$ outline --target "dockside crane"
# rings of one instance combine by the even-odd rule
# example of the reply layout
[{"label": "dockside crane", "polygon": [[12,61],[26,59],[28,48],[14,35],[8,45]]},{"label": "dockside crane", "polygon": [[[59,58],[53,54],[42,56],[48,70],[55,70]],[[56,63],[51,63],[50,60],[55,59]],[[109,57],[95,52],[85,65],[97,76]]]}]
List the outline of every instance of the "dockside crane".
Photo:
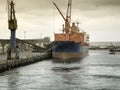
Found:
[{"label": "dockside crane", "polygon": [[62,13],[59,8],[55,2],[53,2],[54,5],[57,9],[64,20],[65,22],[65,28],[63,24],[63,28],[64,27],[63,33],[69,34],[70,32],[70,30],[71,26],[70,28],[71,18],[71,12],[72,4],[72,0],[68,0],[68,4],[67,8],[66,19],[65,17]]},{"label": "dockside crane", "polygon": [[[16,45],[16,32],[17,26],[17,22],[15,14],[15,10],[14,5],[15,5],[13,1],[14,0],[7,0],[8,10],[8,28],[9,28],[11,32],[10,41],[10,47],[8,49],[7,55],[7,59],[12,59],[13,58],[18,59],[19,57],[17,50],[18,47]],[[13,55],[13,56],[12,57],[12,55]]]}]

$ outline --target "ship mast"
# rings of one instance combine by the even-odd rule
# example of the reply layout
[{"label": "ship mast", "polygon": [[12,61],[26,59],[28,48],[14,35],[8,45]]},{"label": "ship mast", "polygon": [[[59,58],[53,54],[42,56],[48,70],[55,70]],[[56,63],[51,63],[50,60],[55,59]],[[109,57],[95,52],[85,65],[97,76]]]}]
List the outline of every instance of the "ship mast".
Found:
[{"label": "ship mast", "polygon": [[68,0],[68,4],[67,8],[66,19],[58,7],[53,1],[53,3],[57,9],[64,20],[65,22],[65,26],[63,32],[64,33],[65,32],[67,34],[71,33],[70,32],[70,28],[71,16],[71,12],[72,4],[72,0]]}]

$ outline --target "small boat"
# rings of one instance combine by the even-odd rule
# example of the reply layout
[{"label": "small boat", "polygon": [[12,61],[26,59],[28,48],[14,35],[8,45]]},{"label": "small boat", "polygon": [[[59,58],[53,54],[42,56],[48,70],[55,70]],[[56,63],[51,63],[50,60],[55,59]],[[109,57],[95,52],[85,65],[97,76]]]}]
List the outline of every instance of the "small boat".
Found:
[{"label": "small boat", "polygon": [[115,54],[115,52],[111,52],[108,54]]},{"label": "small boat", "polygon": [[120,52],[120,49],[116,48],[118,49],[114,48],[109,50],[111,52]]}]

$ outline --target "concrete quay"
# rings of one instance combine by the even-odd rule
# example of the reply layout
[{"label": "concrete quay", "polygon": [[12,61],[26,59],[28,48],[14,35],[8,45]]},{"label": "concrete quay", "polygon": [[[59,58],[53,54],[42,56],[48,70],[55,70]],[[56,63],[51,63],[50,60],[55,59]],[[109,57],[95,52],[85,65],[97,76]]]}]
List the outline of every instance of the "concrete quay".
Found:
[{"label": "concrete quay", "polygon": [[41,61],[46,60],[44,59],[49,59],[50,58],[50,54],[47,53],[43,53],[35,56],[32,56],[24,58],[20,58],[19,60],[1,60],[0,63],[0,73],[3,72],[8,71],[15,68],[27,65]]}]

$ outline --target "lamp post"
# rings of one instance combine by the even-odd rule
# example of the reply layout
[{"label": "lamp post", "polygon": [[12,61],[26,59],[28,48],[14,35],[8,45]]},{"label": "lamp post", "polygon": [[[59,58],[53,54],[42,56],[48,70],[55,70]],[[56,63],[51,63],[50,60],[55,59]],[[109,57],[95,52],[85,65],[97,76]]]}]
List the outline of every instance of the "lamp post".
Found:
[{"label": "lamp post", "polygon": [[26,39],[26,31],[24,31],[24,39]]},{"label": "lamp post", "polygon": [[42,33],[40,33],[40,40],[42,37]]}]

